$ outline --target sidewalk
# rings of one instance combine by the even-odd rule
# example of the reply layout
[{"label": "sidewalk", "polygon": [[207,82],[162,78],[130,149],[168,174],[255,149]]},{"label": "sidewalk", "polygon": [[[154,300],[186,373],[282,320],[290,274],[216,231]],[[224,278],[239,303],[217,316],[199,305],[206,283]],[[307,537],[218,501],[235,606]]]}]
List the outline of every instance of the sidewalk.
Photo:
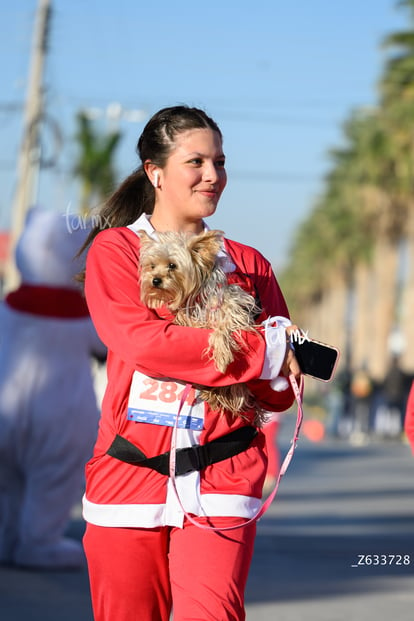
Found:
[{"label": "sidewalk", "polygon": [[[341,441],[329,440],[316,445],[302,438],[274,503],[259,523],[256,548],[247,590],[247,621],[345,621],[412,621],[414,610],[414,460],[408,446],[395,442],[375,443],[361,447],[353,447]],[[3,567],[0,571],[0,614],[2,621],[93,621],[89,598],[87,572],[40,572],[22,571]],[[82,538],[83,522],[74,520],[71,526],[71,535]],[[284,453],[288,445],[281,445]]]}]

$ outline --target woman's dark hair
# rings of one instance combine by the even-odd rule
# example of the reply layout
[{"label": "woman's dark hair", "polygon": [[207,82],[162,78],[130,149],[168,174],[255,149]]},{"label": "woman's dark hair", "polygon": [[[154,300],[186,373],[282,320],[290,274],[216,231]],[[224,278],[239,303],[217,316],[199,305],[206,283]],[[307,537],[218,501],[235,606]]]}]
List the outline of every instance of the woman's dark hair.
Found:
[{"label": "woman's dark hair", "polygon": [[138,141],[136,150],[141,162],[140,166],[125,179],[118,188],[105,202],[93,222],[97,223],[91,231],[84,245],[80,250],[80,254],[89,246],[97,234],[102,230],[107,228],[130,225],[143,213],[151,214],[154,207],[155,191],[144,170],[143,165],[148,160],[160,167],[164,167],[171,152],[174,148],[177,135],[188,130],[197,129],[211,129],[216,132],[222,137],[221,131],[217,125],[203,110],[183,105],[162,108],[153,115],[146,125]]}]

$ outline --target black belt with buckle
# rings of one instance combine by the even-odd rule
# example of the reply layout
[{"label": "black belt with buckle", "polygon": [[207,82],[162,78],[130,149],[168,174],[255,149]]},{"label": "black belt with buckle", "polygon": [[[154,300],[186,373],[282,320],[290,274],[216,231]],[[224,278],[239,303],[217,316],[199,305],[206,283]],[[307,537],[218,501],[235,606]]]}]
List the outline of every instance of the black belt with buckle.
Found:
[{"label": "black belt with buckle", "polygon": [[[196,445],[176,450],[176,464],[175,475],[179,476],[194,471],[199,471],[210,465],[234,456],[246,450],[258,433],[257,428],[250,426],[244,426],[203,445]],[[169,451],[148,459],[141,450],[128,440],[117,434],[106,454],[125,462],[137,466],[151,468],[164,475],[169,475],[169,461],[170,455]]]}]

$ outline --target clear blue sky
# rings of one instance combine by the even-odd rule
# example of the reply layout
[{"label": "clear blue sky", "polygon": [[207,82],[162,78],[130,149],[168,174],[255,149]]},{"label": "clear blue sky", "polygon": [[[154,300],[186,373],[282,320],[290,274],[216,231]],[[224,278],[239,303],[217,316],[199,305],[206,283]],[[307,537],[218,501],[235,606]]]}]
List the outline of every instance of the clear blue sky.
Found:
[{"label": "clear blue sky", "polygon": [[[75,150],[73,139],[75,114],[83,107],[105,110],[111,102],[119,102],[125,110],[144,110],[149,117],[158,108],[183,102],[201,107],[214,117],[223,131],[229,182],[215,215],[208,225],[224,230],[227,236],[256,247],[278,267],[282,266],[296,227],[311,210],[329,166],[328,150],[341,144],[341,127],[353,109],[377,103],[377,84],[386,57],[380,45],[384,36],[409,24],[406,11],[396,8],[397,0],[257,0],[210,0],[203,3],[185,0],[146,2],[134,0],[54,0],[45,78],[47,114],[58,123],[64,138],[56,170],[41,172],[39,203],[62,212],[76,209],[78,190],[69,173]],[[16,180],[15,167],[22,129],[21,122],[37,0],[3,3],[0,12],[0,227],[7,228]],[[120,179],[136,167],[135,145],[144,123],[121,120],[119,126],[124,136],[116,158]],[[109,122],[103,117],[96,121],[104,132]],[[45,138],[45,151],[51,147]]]}]

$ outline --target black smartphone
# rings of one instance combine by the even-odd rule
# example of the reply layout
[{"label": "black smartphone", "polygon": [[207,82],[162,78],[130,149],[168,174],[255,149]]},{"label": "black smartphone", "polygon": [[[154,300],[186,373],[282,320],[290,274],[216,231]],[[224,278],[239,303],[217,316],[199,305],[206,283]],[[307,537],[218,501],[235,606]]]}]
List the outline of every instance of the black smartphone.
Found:
[{"label": "black smartphone", "polygon": [[303,373],[319,380],[327,382],[333,379],[340,353],[338,349],[334,347],[309,338],[304,338],[303,340],[295,339],[292,343],[298,363]]}]

